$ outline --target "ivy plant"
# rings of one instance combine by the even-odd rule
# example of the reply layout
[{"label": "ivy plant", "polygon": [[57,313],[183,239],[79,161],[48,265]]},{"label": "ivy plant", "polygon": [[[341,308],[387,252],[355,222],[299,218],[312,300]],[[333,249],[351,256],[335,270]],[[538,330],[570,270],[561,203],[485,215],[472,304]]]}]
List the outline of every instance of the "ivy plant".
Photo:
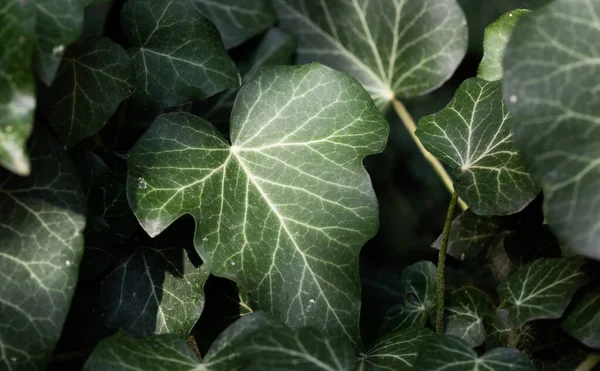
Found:
[{"label": "ivy plant", "polygon": [[[425,370],[593,370],[600,362],[600,207],[596,190],[600,177],[598,86],[600,0],[489,1],[475,9],[495,21],[482,28],[467,1],[447,0],[28,0],[2,0],[0,8],[0,246],[0,370],[25,371],[64,369],[103,370]],[[434,197],[449,201],[448,208],[432,211],[431,223],[414,232],[431,238],[417,250],[387,243],[379,224],[384,219],[382,190],[393,194],[399,184],[403,191],[430,186],[410,203],[400,194],[389,207],[418,218],[414,204],[429,208]],[[377,181],[378,167],[394,145],[409,155],[396,161],[385,182]],[[414,221],[397,218],[393,223],[415,225]],[[437,183],[423,181],[432,174]]]}]

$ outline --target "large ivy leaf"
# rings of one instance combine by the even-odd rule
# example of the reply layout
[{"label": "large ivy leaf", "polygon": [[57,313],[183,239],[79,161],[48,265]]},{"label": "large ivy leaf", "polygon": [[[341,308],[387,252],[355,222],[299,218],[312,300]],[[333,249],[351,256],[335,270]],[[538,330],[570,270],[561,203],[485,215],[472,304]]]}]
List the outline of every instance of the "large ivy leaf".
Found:
[{"label": "large ivy leaf", "polygon": [[417,357],[421,345],[431,337],[431,331],[426,329],[411,329],[389,334],[378,340],[375,344],[371,346],[368,352],[360,357],[358,361],[359,364],[358,369],[363,371],[376,370],[392,370],[399,371],[412,369]]},{"label": "large ivy leaf", "polygon": [[578,301],[573,309],[565,319],[562,325],[563,329],[572,336],[576,338],[588,347],[600,349],[600,289],[596,288],[594,291],[588,292]]},{"label": "large ivy leaf", "polygon": [[33,114],[36,105],[31,62],[35,44],[34,28],[35,14],[34,3],[29,1],[6,0],[0,9],[0,23],[3,27],[0,31],[0,165],[20,175],[28,175],[30,171],[30,166],[26,151],[26,142],[32,129]]},{"label": "large ivy leaf", "polygon": [[191,101],[205,98],[225,89],[239,85],[237,72],[234,64],[225,51],[215,26],[204,16],[191,0],[128,0],[123,6],[121,13],[121,22],[126,38],[133,47],[128,49],[133,61],[136,73],[136,89],[133,100],[146,108],[157,106],[161,108],[173,106]]},{"label": "large ivy leaf", "polygon": [[30,148],[32,176],[21,178],[5,171],[0,174],[0,271],[1,282],[0,293],[0,368],[8,370],[43,370],[58,339],[69,309],[77,278],[79,264],[83,250],[82,233],[85,221],[85,200],[79,184],[78,174],[63,148],[55,142],[50,133],[44,130],[33,134]]},{"label": "large ivy leaf", "polygon": [[471,78],[462,83],[455,96],[445,109],[435,114],[420,119],[416,133],[426,149],[439,159],[451,167],[456,191],[475,213],[482,215],[502,215],[514,213],[523,209],[540,192],[525,169],[516,150],[512,145],[511,117],[502,100],[501,82],[490,82],[477,78]]},{"label": "large ivy leaf", "polygon": [[509,311],[509,319],[512,324],[518,327],[531,320],[547,318],[560,318],[575,292],[586,280],[584,273],[580,268],[582,263],[580,259],[574,258],[564,259],[540,259],[529,264],[513,274],[500,284],[497,289],[499,294],[514,305]]},{"label": "large ivy leaf", "polygon": [[489,296],[477,288],[471,287],[464,287],[453,291],[450,295],[450,304],[446,309],[446,313],[444,333],[447,335],[458,337],[475,347],[484,343],[486,339],[486,334],[485,325],[493,321],[495,309],[494,305]]},{"label": "large ivy leaf", "polygon": [[209,19],[215,24],[219,31],[226,48],[232,48],[240,44],[246,40],[260,33],[266,29],[276,21],[276,14],[268,0],[248,0],[241,2],[237,0],[193,0],[196,4]]},{"label": "large ivy leaf", "polygon": [[433,371],[437,370],[458,371],[475,371],[479,370],[496,371],[531,371],[536,370],[531,365],[527,356],[512,348],[498,348],[488,352],[479,357],[469,344],[455,337],[442,336],[429,340],[424,347],[423,347],[413,369],[421,371]]},{"label": "large ivy leaf", "polygon": [[317,64],[295,67],[267,67],[254,74],[238,95],[232,114],[231,147],[214,127],[198,117],[183,112],[159,116],[129,154],[128,198],[141,226],[154,237],[184,213],[193,215],[197,223],[195,242],[198,252],[213,274],[231,278],[247,289],[254,309],[268,311],[292,327],[312,325],[322,328],[326,334],[346,336],[354,341],[358,338],[358,316],[360,301],[357,260],[359,250],[366,240],[373,236],[377,228],[377,204],[368,175],[361,164],[364,156],[383,150],[387,135],[387,125],[363,88],[351,77]]},{"label": "large ivy leaf", "polygon": [[381,0],[376,1],[350,0],[307,1],[302,0],[276,0],[274,4],[279,15],[281,27],[297,35],[299,44],[298,57],[300,63],[317,61],[350,74],[359,80],[371,95],[379,107],[384,107],[395,97],[405,98],[421,95],[438,87],[451,76],[465,54],[467,45],[467,29],[464,14],[455,0],[425,0],[421,1]]},{"label": "large ivy leaf", "polygon": [[598,48],[594,42],[583,42],[600,38],[600,20],[595,16],[600,10],[600,0],[558,0],[541,8],[535,12],[522,17],[515,28],[505,52],[505,72],[504,95],[509,108],[516,118],[513,127],[515,142],[530,170],[543,188],[547,221],[561,239],[578,253],[600,260],[600,250],[598,243],[600,238],[598,198],[597,186],[600,179],[600,132],[597,127],[600,120],[600,107],[596,87],[599,73]]},{"label": "large ivy leaf", "polygon": [[73,146],[83,139],[99,131],[115,112],[119,104],[133,93],[135,74],[131,60],[122,47],[106,38],[93,38],[82,43],[71,46],[66,51],[54,82],[52,86],[44,92],[41,106],[45,116],[63,143],[69,146]]}]

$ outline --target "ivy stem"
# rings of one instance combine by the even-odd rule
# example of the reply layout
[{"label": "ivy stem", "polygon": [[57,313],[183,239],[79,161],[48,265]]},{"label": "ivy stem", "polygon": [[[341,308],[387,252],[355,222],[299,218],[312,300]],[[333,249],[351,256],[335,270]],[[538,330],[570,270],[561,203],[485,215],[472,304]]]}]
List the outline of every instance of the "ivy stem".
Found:
[{"label": "ivy stem", "polygon": [[[414,120],[406,108],[401,101],[394,97],[392,101],[393,106],[396,113],[401,119],[406,129],[409,133],[420,151],[424,157],[430,164],[451,194],[454,193],[453,183],[448,173],[440,161],[429,152],[427,151],[418,138],[415,133],[417,127]],[[465,210],[469,207],[460,199],[457,200],[462,210]]]},{"label": "ivy stem", "polygon": [[202,361],[202,357],[198,346],[193,335],[191,335],[187,338],[187,342],[189,346],[200,361]]},{"label": "ivy stem", "polygon": [[576,371],[590,371],[595,368],[594,367],[600,363],[600,354],[590,353],[584,360],[575,370]]},{"label": "ivy stem", "polygon": [[442,333],[444,329],[444,311],[445,277],[445,265],[447,249],[451,227],[452,220],[454,212],[458,199],[457,193],[453,191],[446,217],[440,246],[437,269],[437,302],[436,325],[436,333]]}]

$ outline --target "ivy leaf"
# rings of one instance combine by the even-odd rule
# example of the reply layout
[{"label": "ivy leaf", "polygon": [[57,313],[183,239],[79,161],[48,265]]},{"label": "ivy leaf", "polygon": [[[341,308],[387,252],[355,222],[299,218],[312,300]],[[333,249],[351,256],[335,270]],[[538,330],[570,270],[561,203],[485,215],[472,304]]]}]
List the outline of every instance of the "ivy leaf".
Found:
[{"label": "ivy leaf", "polygon": [[377,204],[368,175],[362,165],[363,157],[381,151],[387,138],[388,127],[366,92],[352,77],[317,64],[295,67],[266,67],[257,72],[238,94],[232,115],[230,147],[214,127],[198,117],[184,113],[161,114],[129,154],[128,197],[132,208],[142,226],[150,236],[156,236],[181,215],[192,214],[197,222],[195,244],[200,256],[209,265],[213,274],[234,279],[247,290],[254,309],[268,311],[291,327],[313,325],[323,329],[325,334],[357,339],[360,298],[357,260],[360,247],[377,231]]},{"label": "ivy leaf", "polygon": [[593,348],[600,349],[600,289],[598,289],[588,292],[578,301],[573,309],[565,319],[562,325],[563,329],[572,336],[576,338],[588,347]]},{"label": "ivy leaf", "polygon": [[1,170],[0,179],[0,238],[3,242],[0,246],[0,269],[2,280],[0,295],[0,345],[2,353],[0,368],[17,370],[43,370],[52,354],[68,312],[77,280],[79,264],[83,250],[82,232],[85,224],[85,199],[81,190],[76,169],[61,146],[56,143],[49,132],[40,128],[33,135],[29,152],[31,156],[31,176],[22,178]]},{"label": "ivy leaf", "polygon": [[530,10],[524,9],[515,9],[505,14],[485,29],[484,44],[484,55],[477,72],[477,77],[489,81],[496,81],[502,79],[503,74],[502,59],[504,54],[504,50],[507,44],[513,29],[517,21],[521,16],[530,12]]},{"label": "ivy leaf", "polygon": [[518,152],[512,145],[511,117],[502,100],[501,82],[490,82],[477,78],[471,78],[462,83],[455,96],[445,109],[435,114],[421,118],[416,133],[424,147],[435,156],[452,168],[452,175],[456,192],[477,215],[504,215],[520,211],[540,192],[521,162]]},{"label": "ivy leaf", "polygon": [[507,300],[514,305],[509,311],[509,319],[512,324],[519,327],[531,320],[549,318],[560,318],[575,292],[586,280],[585,275],[581,269],[582,261],[576,257],[566,259],[540,259],[533,262],[511,275],[497,287],[498,293]]},{"label": "ivy leaf", "polygon": [[473,287],[464,287],[453,291],[450,295],[450,306],[446,308],[445,331],[446,335],[454,336],[460,338],[475,347],[483,344],[486,339],[485,325],[490,322],[495,310],[494,305],[489,296],[480,290]]},{"label": "ivy leaf", "polygon": [[366,371],[372,370],[372,371],[385,369],[399,371],[412,369],[417,357],[420,347],[427,340],[433,336],[431,330],[422,329],[411,329],[389,334],[378,340],[370,349],[366,354],[360,357],[358,369]]},{"label": "ivy leaf", "polygon": [[479,357],[469,344],[464,341],[454,337],[443,336],[439,336],[426,342],[419,355],[413,369],[423,371],[432,371],[442,369],[448,371],[475,371],[479,370],[496,371],[532,371],[536,369],[531,366],[528,357],[517,350],[512,348],[498,348],[488,352]]},{"label": "ivy leaf", "polygon": [[229,49],[239,45],[248,39],[259,34],[273,24],[276,20],[276,14],[268,0],[248,0],[241,2],[237,0],[193,0],[196,4],[206,16],[215,24],[219,31],[225,47]]},{"label": "ivy leaf", "polygon": [[239,86],[237,71],[234,64],[227,54],[220,40],[218,32],[212,23],[204,16],[191,0],[128,0],[123,6],[121,13],[121,24],[128,41],[134,47],[127,49],[133,60],[136,73],[136,91],[132,98],[137,103],[147,109],[155,107],[165,108],[208,97],[228,88]]},{"label": "ivy leaf", "polygon": [[494,312],[493,320],[487,324],[486,333],[487,331],[486,345],[486,349],[491,349],[499,347],[503,347],[507,345],[509,340],[509,336],[512,329],[512,326],[509,320],[509,310],[505,309],[499,309]]},{"label": "ivy leaf", "polygon": [[464,14],[455,0],[391,1],[372,2],[363,0],[332,0],[308,3],[302,0],[276,0],[274,4],[279,16],[281,25],[285,30],[297,35],[299,44],[298,59],[300,63],[317,61],[350,74],[362,83],[379,107],[383,108],[395,97],[406,98],[421,95],[437,88],[450,77],[464,56],[467,48],[467,28]]},{"label": "ivy leaf", "polygon": [[26,143],[33,126],[33,116],[36,104],[31,62],[35,44],[34,28],[35,16],[34,3],[29,1],[8,0],[3,2],[3,7],[0,11],[0,22],[3,26],[0,38],[0,165],[7,169],[20,175],[28,175],[30,171],[30,164],[26,152]]},{"label": "ivy leaf", "polygon": [[122,47],[106,38],[92,38],[80,44],[73,45],[67,49],[53,85],[44,92],[41,105],[45,116],[63,143],[70,147],[99,131],[115,112],[119,104],[133,93],[135,74],[131,60]]},{"label": "ivy leaf", "polygon": [[379,332],[382,335],[412,328],[421,328],[424,326],[427,319],[427,313],[417,307],[407,309],[404,304],[396,304],[388,309],[384,316],[380,325]]},{"label": "ivy leaf", "polygon": [[[425,324],[429,314],[434,312],[436,305],[436,290],[437,286],[436,281],[437,268],[432,262],[426,261],[421,261],[405,268],[402,272],[400,284],[400,290],[404,299],[403,308],[401,312],[397,314],[392,324],[394,325],[391,330],[399,330],[413,327],[422,328]],[[389,323],[386,327],[391,327]]]},{"label": "ivy leaf", "polygon": [[515,117],[513,129],[516,145],[529,169],[543,189],[546,218],[558,237],[578,253],[596,259],[600,259],[600,250],[598,243],[600,236],[597,186],[600,176],[598,144],[600,140],[600,133],[597,129],[600,118],[600,107],[595,84],[598,74],[597,48],[581,42],[581,34],[591,41],[600,37],[600,21],[596,18],[600,5],[597,1],[571,0],[555,1],[524,17],[518,22],[505,52],[505,71],[504,94],[508,107]]}]

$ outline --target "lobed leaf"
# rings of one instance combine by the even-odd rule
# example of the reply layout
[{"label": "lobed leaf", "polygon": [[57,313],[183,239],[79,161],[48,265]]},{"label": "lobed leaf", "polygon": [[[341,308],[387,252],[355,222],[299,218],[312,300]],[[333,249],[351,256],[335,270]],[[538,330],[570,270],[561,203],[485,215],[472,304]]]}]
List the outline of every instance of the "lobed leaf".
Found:
[{"label": "lobed leaf", "polygon": [[444,333],[461,339],[465,341],[474,347],[482,345],[486,339],[486,332],[485,328],[486,324],[490,322],[495,310],[494,305],[489,296],[477,288],[471,287],[464,287],[453,291],[450,295],[450,304],[446,309]]}]

